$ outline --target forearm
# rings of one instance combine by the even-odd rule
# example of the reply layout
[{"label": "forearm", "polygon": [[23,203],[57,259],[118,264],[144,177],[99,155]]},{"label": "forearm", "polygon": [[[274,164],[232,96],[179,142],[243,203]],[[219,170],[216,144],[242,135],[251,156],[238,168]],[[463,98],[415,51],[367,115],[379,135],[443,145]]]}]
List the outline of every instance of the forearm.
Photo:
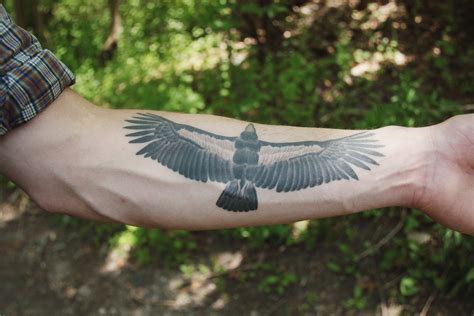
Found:
[{"label": "forearm", "polygon": [[[229,181],[197,181],[151,158],[135,154],[147,144],[128,142],[134,138],[124,136],[138,130],[126,130],[127,120],[136,115],[137,111],[100,109],[90,104],[71,91],[66,91],[55,103],[37,118],[0,140],[0,163],[1,171],[21,186],[45,209],[93,219],[112,221],[144,226],[191,229],[204,229],[284,223],[305,219],[341,215],[374,208],[398,205],[411,205],[416,199],[416,193],[420,192],[430,146],[426,144],[428,128],[413,129],[397,127],[387,127],[375,130],[370,138],[381,146],[375,150],[384,156],[373,157],[378,165],[368,164],[370,171],[350,165],[358,177],[331,181],[285,192],[277,192],[276,188],[256,188],[258,199],[258,209],[246,212],[232,212],[217,206],[216,202]],[[308,141],[323,141],[355,134],[359,131],[273,126],[254,124],[259,141],[282,143]],[[237,137],[246,127],[248,123],[214,116],[153,112],[173,122],[187,125],[222,136]]]}]

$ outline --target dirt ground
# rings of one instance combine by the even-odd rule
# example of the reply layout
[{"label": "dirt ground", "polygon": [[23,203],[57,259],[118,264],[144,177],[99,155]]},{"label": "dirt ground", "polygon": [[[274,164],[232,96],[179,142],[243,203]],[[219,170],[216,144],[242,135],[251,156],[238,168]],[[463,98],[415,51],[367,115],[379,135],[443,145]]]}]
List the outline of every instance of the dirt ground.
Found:
[{"label": "dirt ground", "polygon": [[[222,268],[218,273],[199,268],[188,273],[177,267],[165,268],[159,262],[145,266],[137,264],[122,254],[112,252],[108,243],[98,244],[87,239],[78,232],[58,225],[53,216],[40,210],[19,190],[2,190],[0,196],[0,315],[233,315],[417,315],[424,309],[427,315],[474,315],[474,302],[445,301],[436,297],[430,289],[425,289],[416,296],[403,302],[397,302],[390,298],[398,286],[399,276],[379,274],[374,260],[367,260],[367,274],[357,280],[352,277],[331,272],[327,267],[328,261],[340,259],[333,241],[323,241],[316,251],[311,252],[299,247],[286,247],[250,250],[244,242],[225,242],[212,232],[194,233],[199,251],[192,258],[192,264],[197,267],[210,266],[210,259],[217,260]],[[258,270],[253,268],[263,264],[272,267],[282,267],[300,277],[280,292],[273,283],[262,289]],[[356,282],[361,283],[368,299],[361,310],[349,307],[347,303],[353,296],[353,289]],[[374,226],[361,224],[360,231],[368,236],[374,232]],[[249,272],[257,271],[257,275]]]}]

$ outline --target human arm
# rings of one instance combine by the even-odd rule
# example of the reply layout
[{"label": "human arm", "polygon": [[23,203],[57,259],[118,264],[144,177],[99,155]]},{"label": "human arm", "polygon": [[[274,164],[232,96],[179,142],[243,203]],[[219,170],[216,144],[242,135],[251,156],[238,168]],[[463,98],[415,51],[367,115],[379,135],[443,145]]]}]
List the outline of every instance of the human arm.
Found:
[{"label": "human arm", "polygon": [[[247,212],[230,212],[215,204],[230,180],[201,182],[174,171],[156,160],[136,155],[147,143],[128,143],[134,138],[125,136],[134,131],[123,128],[134,124],[125,122],[141,112],[155,114],[177,124],[182,124],[224,137],[237,137],[248,126],[245,122],[213,116],[130,110],[112,110],[95,107],[71,90],[67,90],[39,116],[0,139],[0,171],[19,185],[46,210],[97,220],[118,222],[149,227],[192,229],[210,229],[294,222],[298,220],[349,214],[364,210],[397,205],[419,207],[441,222],[464,232],[474,233],[474,179],[473,116],[457,117],[437,126],[422,128],[385,127],[371,131],[373,144],[382,145],[375,150],[384,156],[371,157],[378,163],[367,170],[351,165],[358,178],[343,179],[288,192],[278,192],[274,189],[256,187],[258,198],[258,209]],[[358,131],[273,126],[254,124],[261,142],[286,143],[334,140],[356,134]],[[448,189],[442,183],[449,183]]]}]

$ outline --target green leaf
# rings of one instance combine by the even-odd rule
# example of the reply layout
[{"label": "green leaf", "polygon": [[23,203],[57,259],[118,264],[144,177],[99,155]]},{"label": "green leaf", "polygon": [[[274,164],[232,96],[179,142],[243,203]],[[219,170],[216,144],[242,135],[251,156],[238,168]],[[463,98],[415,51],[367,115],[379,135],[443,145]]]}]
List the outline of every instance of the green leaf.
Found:
[{"label": "green leaf", "polygon": [[327,267],[330,271],[335,272],[340,272],[341,270],[341,268],[337,263],[333,262],[328,262],[327,265]]},{"label": "green leaf", "polygon": [[419,289],[417,284],[416,280],[410,277],[405,277],[401,279],[400,286],[400,293],[404,296],[411,296],[417,293]]},{"label": "green leaf", "polygon": [[469,283],[474,282],[474,268],[471,268],[467,274],[466,277],[466,281]]}]

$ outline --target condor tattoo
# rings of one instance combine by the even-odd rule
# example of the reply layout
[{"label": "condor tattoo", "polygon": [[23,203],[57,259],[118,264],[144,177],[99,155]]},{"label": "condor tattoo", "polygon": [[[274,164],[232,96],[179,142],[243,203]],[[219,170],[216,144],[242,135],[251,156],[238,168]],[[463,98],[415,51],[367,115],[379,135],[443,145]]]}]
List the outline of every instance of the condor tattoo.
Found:
[{"label": "condor tattoo", "polygon": [[310,141],[279,143],[266,142],[259,139],[253,124],[248,124],[238,137],[228,137],[215,134],[187,125],[177,123],[156,114],[140,113],[125,122],[131,123],[124,128],[135,131],[125,136],[133,138],[130,142],[147,144],[135,154],[156,160],[164,166],[190,179],[203,182],[212,181],[227,184],[216,203],[217,207],[230,211],[244,212],[258,209],[258,202],[256,188],[273,189],[279,192],[296,191],[321,185],[332,181],[343,180],[359,180],[353,166],[371,171],[370,165],[378,165],[374,157],[383,157],[376,149],[382,146],[373,138],[374,134],[369,132],[361,132],[350,136],[323,141]]}]

